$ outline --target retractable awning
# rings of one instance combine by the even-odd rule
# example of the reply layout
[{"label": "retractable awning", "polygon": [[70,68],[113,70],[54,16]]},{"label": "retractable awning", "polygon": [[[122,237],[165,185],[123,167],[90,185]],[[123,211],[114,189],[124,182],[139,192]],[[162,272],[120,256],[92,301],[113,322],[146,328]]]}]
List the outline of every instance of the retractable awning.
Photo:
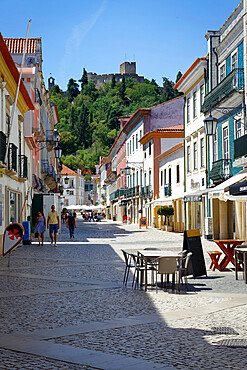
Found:
[{"label": "retractable awning", "polygon": [[229,193],[230,195],[234,195],[238,196],[239,195],[247,195],[247,180],[240,182],[236,184],[230,186],[229,189]]}]

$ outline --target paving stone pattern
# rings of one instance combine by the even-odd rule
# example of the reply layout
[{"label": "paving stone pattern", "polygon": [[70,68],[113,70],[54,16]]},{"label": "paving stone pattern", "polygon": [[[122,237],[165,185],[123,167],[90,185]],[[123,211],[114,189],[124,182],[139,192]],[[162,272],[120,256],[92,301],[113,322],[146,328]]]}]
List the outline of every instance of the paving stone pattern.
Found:
[{"label": "paving stone pattern", "polygon": [[53,370],[86,370],[97,369],[89,366],[84,366],[67,363],[60,361],[56,361],[43,357],[30,355],[4,349],[0,349],[0,369],[6,369],[35,370],[42,370],[46,369]]},{"label": "paving stone pattern", "polygon": [[[125,266],[123,261],[121,249],[152,246],[178,251],[182,249],[183,235],[158,231],[150,228],[139,230],[136,225],[125,225],[108,221],[97,223],[82,222],[79,218],[75,238],[71,242],[68,236],[68,231],[63,224],[57,248],[50,246],[47,237],[44,247],[39,247],[35,244],[16,249],[11,255],[11,267],[7,268],[8,256],[0,258],[0,369],[124,369],[129,368],[142,369],[150,369],[171,367],[181,369],[247,369],[246,351],[247,327],[246,321],[247,305],[246,286],[242,280],[235,281],[233,271],[219,272],[208,272],[208,278],[189,279],[189,287],[187,291],[184,285],[180,294],[159,290],[157,295],[155,288],[149,288],[148,292],[138,289],[132,291],[130,283],[126,288],[121,285]],[[206,251],[218,249],[212,242],[202,241],[207,268],[211,265]]]}]

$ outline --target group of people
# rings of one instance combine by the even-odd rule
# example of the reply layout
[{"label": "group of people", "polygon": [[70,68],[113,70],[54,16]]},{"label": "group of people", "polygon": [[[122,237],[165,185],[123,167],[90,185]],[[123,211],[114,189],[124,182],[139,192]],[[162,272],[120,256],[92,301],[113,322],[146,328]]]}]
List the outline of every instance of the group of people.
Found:
[{"label": "group of people", "polygon": [[100,222],[104,217],[104,215],[99,212],[98,213],[93,211],[92,212],[88,212],[84,211],[85,212],[81,212],[83,219],[90,222],[93,221],[94,223],[94,221],[98,222],[98,221]]},{"label": "group of people", "polygon": [[[42,211],[39,211],[37,215],[36,224],[35,223],[34,233],[37,234],[38,238],[39,246],[43,246],[44,240],[44,236],[45,230],[49,228],[49,233],[51,241],[51,245],[57,246],[57,234],[60,227],[60,223],[59,214],[55,209],[55,205],[51,205],[51,210],[48,214],[47,222],[46,223],[46,218],[43,213]],[[65,218],[66,226],[69,230],[70,235],[70,239],[75,237],[74,236],[74,231],[76,227],[76,213],[69,212],[69,213],[65,215]]]}]

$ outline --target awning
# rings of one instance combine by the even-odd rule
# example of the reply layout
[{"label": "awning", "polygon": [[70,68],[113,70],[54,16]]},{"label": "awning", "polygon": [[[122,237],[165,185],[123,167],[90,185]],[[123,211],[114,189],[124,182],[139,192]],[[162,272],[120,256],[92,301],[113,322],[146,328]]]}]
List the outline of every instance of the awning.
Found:
[{"label": "awning", "polygon": [[239,182],[247,177],[247,174],[244,170],[239,173],[231,177],[225,181],[213,188],[208,189],[209,196],[213,198],[217,198],[221,196],[222,192],[223,194],[225,190],[227,191],[230,186]]},{"label": "awning", "polygon": [[235,196],[243,195],[247,195],[247,180],[243,181],[239,183],[232,185],[229,187],[229,191],[230,195],[237,195]]},{"label": "awning", "polygon": [[149,203],[152,204],[155,206],[164,205],[172,205],[173,203],[172,204],[173,200],[172,197],[168,197],[164,198],[160,198],[156,199]]}]

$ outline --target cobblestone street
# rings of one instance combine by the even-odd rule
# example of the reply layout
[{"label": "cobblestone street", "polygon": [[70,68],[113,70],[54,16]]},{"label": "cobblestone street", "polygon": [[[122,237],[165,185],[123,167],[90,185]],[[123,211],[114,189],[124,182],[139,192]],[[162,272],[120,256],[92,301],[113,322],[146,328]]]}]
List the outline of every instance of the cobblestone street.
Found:
[{"label": "cobblestone street", "polygon": [[[8,256],[0,258],[0,369],[165,369],[169,368],[184,369],[247,369],[247,325],[246,321],[247,307],[246,285],[243,280],[235,281],[234,271],[218,272],[208,271],[208,278],[189,279],[188,292],[183,286],[180,294],[159,290],[157,294],[154,288],[149,288],[148,292],[138,289],[132,290],[130,282],[127,288],[123,288],[122,281],[125,266],[120,248],[129,248],[153,246],[161,246],[167,250],[178,251],[182,249],[183,235],[151,229],[138,230],[137,225],[127,225],[106,221],[100,223],[86,222],[78,219],[75,238],[70,241],[67,229],[62,224],[62,232],[58,238],[58,248],[51,246],[47,238],[44,247],[38,247],[37,243],[16,249],[11,256],[11,263],[8,269]],[[210,263],[207,251],[217,249],[213,242],[202,240],[207,269]]]}]

